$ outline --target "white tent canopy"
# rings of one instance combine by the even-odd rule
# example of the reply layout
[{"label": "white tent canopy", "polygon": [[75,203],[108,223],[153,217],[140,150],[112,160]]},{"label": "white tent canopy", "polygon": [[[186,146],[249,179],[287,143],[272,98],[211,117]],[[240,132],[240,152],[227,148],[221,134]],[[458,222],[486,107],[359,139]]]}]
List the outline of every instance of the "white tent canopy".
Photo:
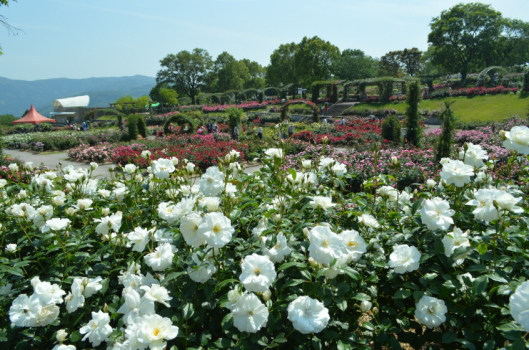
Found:
[{"label": "white tent canopy", "polygon": [[84,107],[88,107],[89,103],[89,96],[87,95],[82,95],[84,96],[80,96],[58,99],[57,99],[53,102],[54,108],[67,108]]}]

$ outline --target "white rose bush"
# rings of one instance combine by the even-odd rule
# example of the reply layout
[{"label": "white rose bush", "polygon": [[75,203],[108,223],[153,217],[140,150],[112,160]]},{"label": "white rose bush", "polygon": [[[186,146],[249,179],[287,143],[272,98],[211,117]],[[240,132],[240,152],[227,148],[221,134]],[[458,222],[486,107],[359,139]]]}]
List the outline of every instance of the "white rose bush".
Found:
[{"label": "white rose bush", "polygon": [[[151,160],[147,169],[126,165],[107,179],[93,178],[91,174],[74,169],[36,172],[30,184],[7,182],[0,189],[0,342],[2,348],[31,349],[244,349],[273,348],[296,349],[450,348],[490,349],[501,348],[523,349],[529,340],[529,264],[526,129],[515,129],[506,135],[505,146],[512,150],[511,160],[520,170],[512,179],[500,179],[481,163],[490,160],[477,148],[458,159],[442,159],[435,186],[415,183],[414,187],[398,188],[394,176],[383,175],[364,181],[361,192],[351,192],[348,184],[354,180],[346,165],[327,157],[298,160],[298,167],[285,167],[284,149],[274,148],[264,152],[262,169],[251,174],[237,171],[239,156],[231,153],[201,175],[189,161],[172,159]],[[478,171],[490,174],[491,182],[476,181]]]}]

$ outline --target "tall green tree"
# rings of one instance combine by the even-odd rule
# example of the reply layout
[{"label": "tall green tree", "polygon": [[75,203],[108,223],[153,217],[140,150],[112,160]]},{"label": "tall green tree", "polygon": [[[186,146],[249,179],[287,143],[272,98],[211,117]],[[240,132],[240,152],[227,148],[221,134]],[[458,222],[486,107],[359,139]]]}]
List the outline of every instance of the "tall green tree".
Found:
[{"label": "tall green tree", "polygon": [[244,89],[261,89],[265,87],[265,77],[266,69],[257,62],[247,59],[243,59],[239,61],[246,65],[249,73],[250,77],[244,84]]},{"label": "tall green tree", "polygon": [[270,57],[270,64],[267,68],[266,75],[266,81],[269,86],[277,86],[286,85],[292,83],[297,83],[295,72],[295,57],[297,50],[297,44],[295,43],[281,44],[278,49],[274,50]]},{"label": "tall green tree", "polygon": [[250,73],[245,63],[241,61],[237,61],[232,55],[226,52],[222,52],[215,61],[212,75],[214,77],[210,80],[213,84],[214,91],[223,92],[229,90],[242,90],[246,82],[250,80]]},{"label": "tall green tree", "polygon": [[340,79],[352,80],[369,78],[377,76],[378,60],[375,59],[365,54],[362,50],[356,49],[347,49],[342,51],[340,56],[335,61],[333,67],[333,74]]},{"label": "tall green tree", "polygon": [[310,86],[314,81],[330,79],[333,65],[340,55],[340,51],[339,48],[327,41],[325,41],[316,36],[311,38],[304,37],[298,46],[294,58],[294,65],[296,80],[304,86]]},{"label": "tall green tree", "polygon": [[160,103],[164,106],[173,106],[178,104],[178,94],[176,90],[170,88],[165,84],[156,84],[151,90],[149,95],[152,100]]},{"label": "tall green tree", "polygon": [[402,76],[403,73],[399,59],[400,55],[399,51],[391,51],[382,56],[379,63],[379,76],[389,76],[393,77]]},{"label": "tall green tree", "polygon": [[205,50],[196,48],[191,52],[185,50],[175,54],[170,54],[160,61],[161,69],[157,74],[157,83],[166,83],[172,88],[183,93],[191,98],[192,104],[196,104],[196,98],[200,92],[201,88],[205,85],[213,63],[210,54]]},{"label": "tall green tree", "polygon": [[522,64],[529,62],[529,23],[515,19],[505,19],[504,24],[504,29],[502,38],[497,42],[496,47],[500,58],[496,64],[506,66],[510,66]]},{"label": "tall green tree", "polygon": [[401,65],[408,75],[412,76],[416,76],[422,69],[422,52],[416,48],[407,49],[399,51],[399,55],[398,59]]},{"label": "tall green tree", "polygon": [[433,49],[432,61],[454,72],[461,73],[463,86],[468,73],[492,64],[498,59],[495,44],[499,41],[504,23],[501,13],[482,3],[468,3],[466,4],[459,4],[441,13],[441,15],[433,19],[430,25],[431,31],[428,36],[428,41]]}]

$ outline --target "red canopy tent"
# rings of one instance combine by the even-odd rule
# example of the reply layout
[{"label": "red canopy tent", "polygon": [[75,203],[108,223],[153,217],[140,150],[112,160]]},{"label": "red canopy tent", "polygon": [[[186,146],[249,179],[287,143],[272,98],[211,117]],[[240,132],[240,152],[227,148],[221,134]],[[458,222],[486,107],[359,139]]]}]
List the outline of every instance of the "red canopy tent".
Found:
[{"label": "red canopy tent", "polygon": [[12,124],[25,123],[36,124],[44,122],[51,122],[55,123],[57,121],[54,119],[47,118],[38,113],[37,111],[33,105],[31,105],[30,110],[21,118],[12,122]]}]

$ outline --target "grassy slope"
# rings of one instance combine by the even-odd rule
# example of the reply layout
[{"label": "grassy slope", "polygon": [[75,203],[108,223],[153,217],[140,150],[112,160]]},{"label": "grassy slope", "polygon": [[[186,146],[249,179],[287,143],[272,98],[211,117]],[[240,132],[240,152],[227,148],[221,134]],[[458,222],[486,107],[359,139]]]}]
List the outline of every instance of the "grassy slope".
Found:
[{"label": "grassy slope", "polygon": [[[481,122],[496,121],[505,119],[515,115],[523,118],[527,116],[529,112],[529,94],[521,95],[520,94],[514,95],[508,95],[501,95],[479,96],[470,98],[464,97],[458,97],[445,99],[454,102],[452,106],[457,117],[464,122]],[[361,110],[368,109],[383,108],[394,109],[400,112],[404,113],[406,106],[404,102],[392,103],[383,104],[379,103],[367,104],[362,103],[352,108]],[[441,110],[444,105],[443,103],[444,99],[437,99],[433,100],[421,100],[419,107],[420,109]]]}]

